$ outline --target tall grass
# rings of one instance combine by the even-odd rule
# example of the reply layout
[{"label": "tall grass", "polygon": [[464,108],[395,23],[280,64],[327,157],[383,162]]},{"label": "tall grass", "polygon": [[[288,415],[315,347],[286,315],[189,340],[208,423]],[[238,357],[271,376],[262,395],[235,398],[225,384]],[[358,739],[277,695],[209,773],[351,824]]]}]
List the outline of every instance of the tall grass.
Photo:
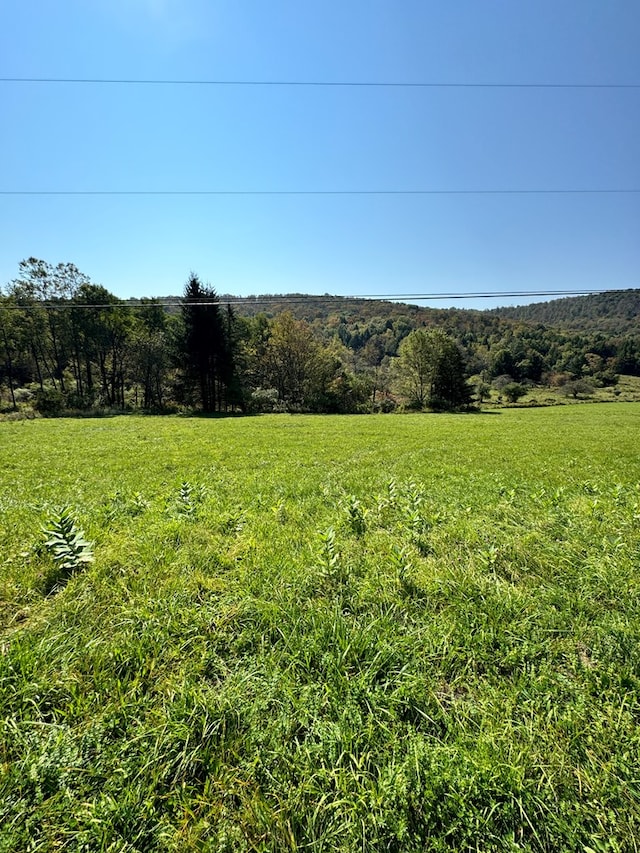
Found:
[{"label": "tall grass", "polygon": [[[640,410],[635,404],[504,411],[487,416],[270,417],[242,420],[130,419],[6,423],[0,425],[2,542],[0,692],[0,850],[225,851],[634,851],[640,832],[640,681],[640,462],[636,447]],[[41,527],[60,504],[68,505],[93,546],[94,560],[52,591],[45,584],[54,564]]]}]

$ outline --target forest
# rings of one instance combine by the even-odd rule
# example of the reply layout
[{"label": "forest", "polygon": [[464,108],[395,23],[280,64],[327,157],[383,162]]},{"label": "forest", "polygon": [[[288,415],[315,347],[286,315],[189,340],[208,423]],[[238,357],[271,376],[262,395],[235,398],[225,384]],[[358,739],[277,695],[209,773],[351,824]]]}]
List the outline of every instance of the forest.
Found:
[{"label": "forest", "polygon": [[426,308],[387,301],[296,294],[239,299],[219,294],[192,272],[179,298],[121,300],[69,263],[52,264],[32,257],[19,263],[19,276],[0,290],[0,403],[5,414],[27,409],[50,417],[64,413],[201,411],[207,413],[244,413],[296,411],[337,413],[388,412],[398,409],[458,409],[483,400],[496,388],[513,404],[532,387],[565,388],[568,397],[615,384],[621,374],[640,377],[640,289],[569,298],[529,306],[486,311]]}]

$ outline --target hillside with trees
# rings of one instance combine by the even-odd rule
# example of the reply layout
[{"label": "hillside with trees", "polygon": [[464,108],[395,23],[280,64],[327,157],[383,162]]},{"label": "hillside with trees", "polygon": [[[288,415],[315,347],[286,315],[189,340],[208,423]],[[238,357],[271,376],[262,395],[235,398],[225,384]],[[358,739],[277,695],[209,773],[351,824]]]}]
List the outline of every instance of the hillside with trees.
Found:
[{"label": "hillside with trees", "polygon": [[605,331],[620,335],[630,333],[638,334],[640,330],[640,289],[625,290],[558,299],[529,305],[494,309],[492,313],[498,317],[565,328],[578,331],[588,330]]},{"label": "hillside with trees", "polygon": [[[620,375],[640,377],[640,291],[625,291],[509,309],[487,311],[425,308],[390,301],[302,295],[252,297],[244,300],[222,296],[192,272],[180,298],[121,300],[69,263],[55,266],[34,257],[19,264],[19,276],[0,291],[0,401],[5,412],[33,410],[45,415],[106,411],[197,411],[219,413],[275,411],[342,412],[392,411],[399,408],[459,409],[494,396],[513,404],[534,387],[562,388],[568,398],[588,397],[594,389],[614,386]],[[555,322],[539,321],[546,311]]]},{"label": "hillside with trees", "polygon": [[[437,309],[387,301],[325,297],[306,297],[297,293],[286,297],[264,296],[242,302],[236,308],[241,315],[252,316],[261,311],[270,318],[285,310],[308,323],[319,337],[329,340],[337,337],[361,365],[396,358],[401,341],[414,329],[439,328],[455,340],[465,355],[467,376],[479,375],[487,382],[506,375],[516,382],[543,384],[588,378],[596,383],[610,384],[617,374],[640,376],[640,291],[632,290],[586,297],[569,298],[517,308],[487,310]],[[550,317],[558,317],[558,322],[542,322],[535,313],[545,311],[548,304]],[[531,318],[517,315],[531,308]],[[580,316],[580,324],[570,319]]]}]

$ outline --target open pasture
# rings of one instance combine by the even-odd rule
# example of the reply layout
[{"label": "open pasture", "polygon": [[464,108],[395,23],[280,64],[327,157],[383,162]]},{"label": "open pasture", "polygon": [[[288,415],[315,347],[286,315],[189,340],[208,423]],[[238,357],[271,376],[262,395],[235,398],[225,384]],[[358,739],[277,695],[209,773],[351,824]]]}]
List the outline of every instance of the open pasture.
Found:
[{"label": "open pasture", "polygon": [[[0,423],[0,851],[397,851],[632,851],[640,841],[640,405],[618,403],[467,415],[347,416],[272,416],[238,419],[125,418]],[[57,511],[66,505],[89,544],[75,550],[88,557],[64,568],[49,543]]]}]

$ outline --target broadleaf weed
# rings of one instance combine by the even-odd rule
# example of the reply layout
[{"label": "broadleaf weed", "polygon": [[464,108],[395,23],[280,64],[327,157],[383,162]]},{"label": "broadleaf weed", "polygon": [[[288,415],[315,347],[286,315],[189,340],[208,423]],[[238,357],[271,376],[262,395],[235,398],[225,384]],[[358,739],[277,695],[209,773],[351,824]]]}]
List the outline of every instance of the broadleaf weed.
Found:
[{"label": "broadleaf weed", "polygon": [[183,481],[173,502],[173,511],[179,517],[187,519],[192,519],[197,516],[199,507],[206,497],[206,491],[202,485],[194,485],[187,481]]},{"label": "broadleaf weed", "polygon": [[406,546],[400,546],[394,543],[391,547],[389,554],[391,564],[395,570],[398,583],[401,589],[405,594],[409,594],[415,590],[415,586],[410,579],[410,574],[412,570],[413,566]]},{"label": "broadleaf weed", "polygon": [[42,529],[43,533],[48,537],[43,544],[45,549],[51,554],[57,566],[57,570],[54,577],[50,578],[50,585],[54,586],[94,560],[93,549],[93,544],[84,538],[84,532],[77,525],[71,510],[68,506],[64,506],[52,515]]},{"label": "broadleaf weed", "polygon": [[357,536],[363,536],[366,530],[366,518],[367,510],[362,505],[355,495],[348,495],[345,500],[344,507],[347,518],[347,522],[352,532]]},{"label": "broadleaf weed", "polygon": [[342,582],[346,579],[347,573],[344,567],[341,553],[336,542],[336,534],[333,527],[329,527],[322,536],[322,546],[320,554],[320,559],[322,574],[328,579],[334,582]]}]

